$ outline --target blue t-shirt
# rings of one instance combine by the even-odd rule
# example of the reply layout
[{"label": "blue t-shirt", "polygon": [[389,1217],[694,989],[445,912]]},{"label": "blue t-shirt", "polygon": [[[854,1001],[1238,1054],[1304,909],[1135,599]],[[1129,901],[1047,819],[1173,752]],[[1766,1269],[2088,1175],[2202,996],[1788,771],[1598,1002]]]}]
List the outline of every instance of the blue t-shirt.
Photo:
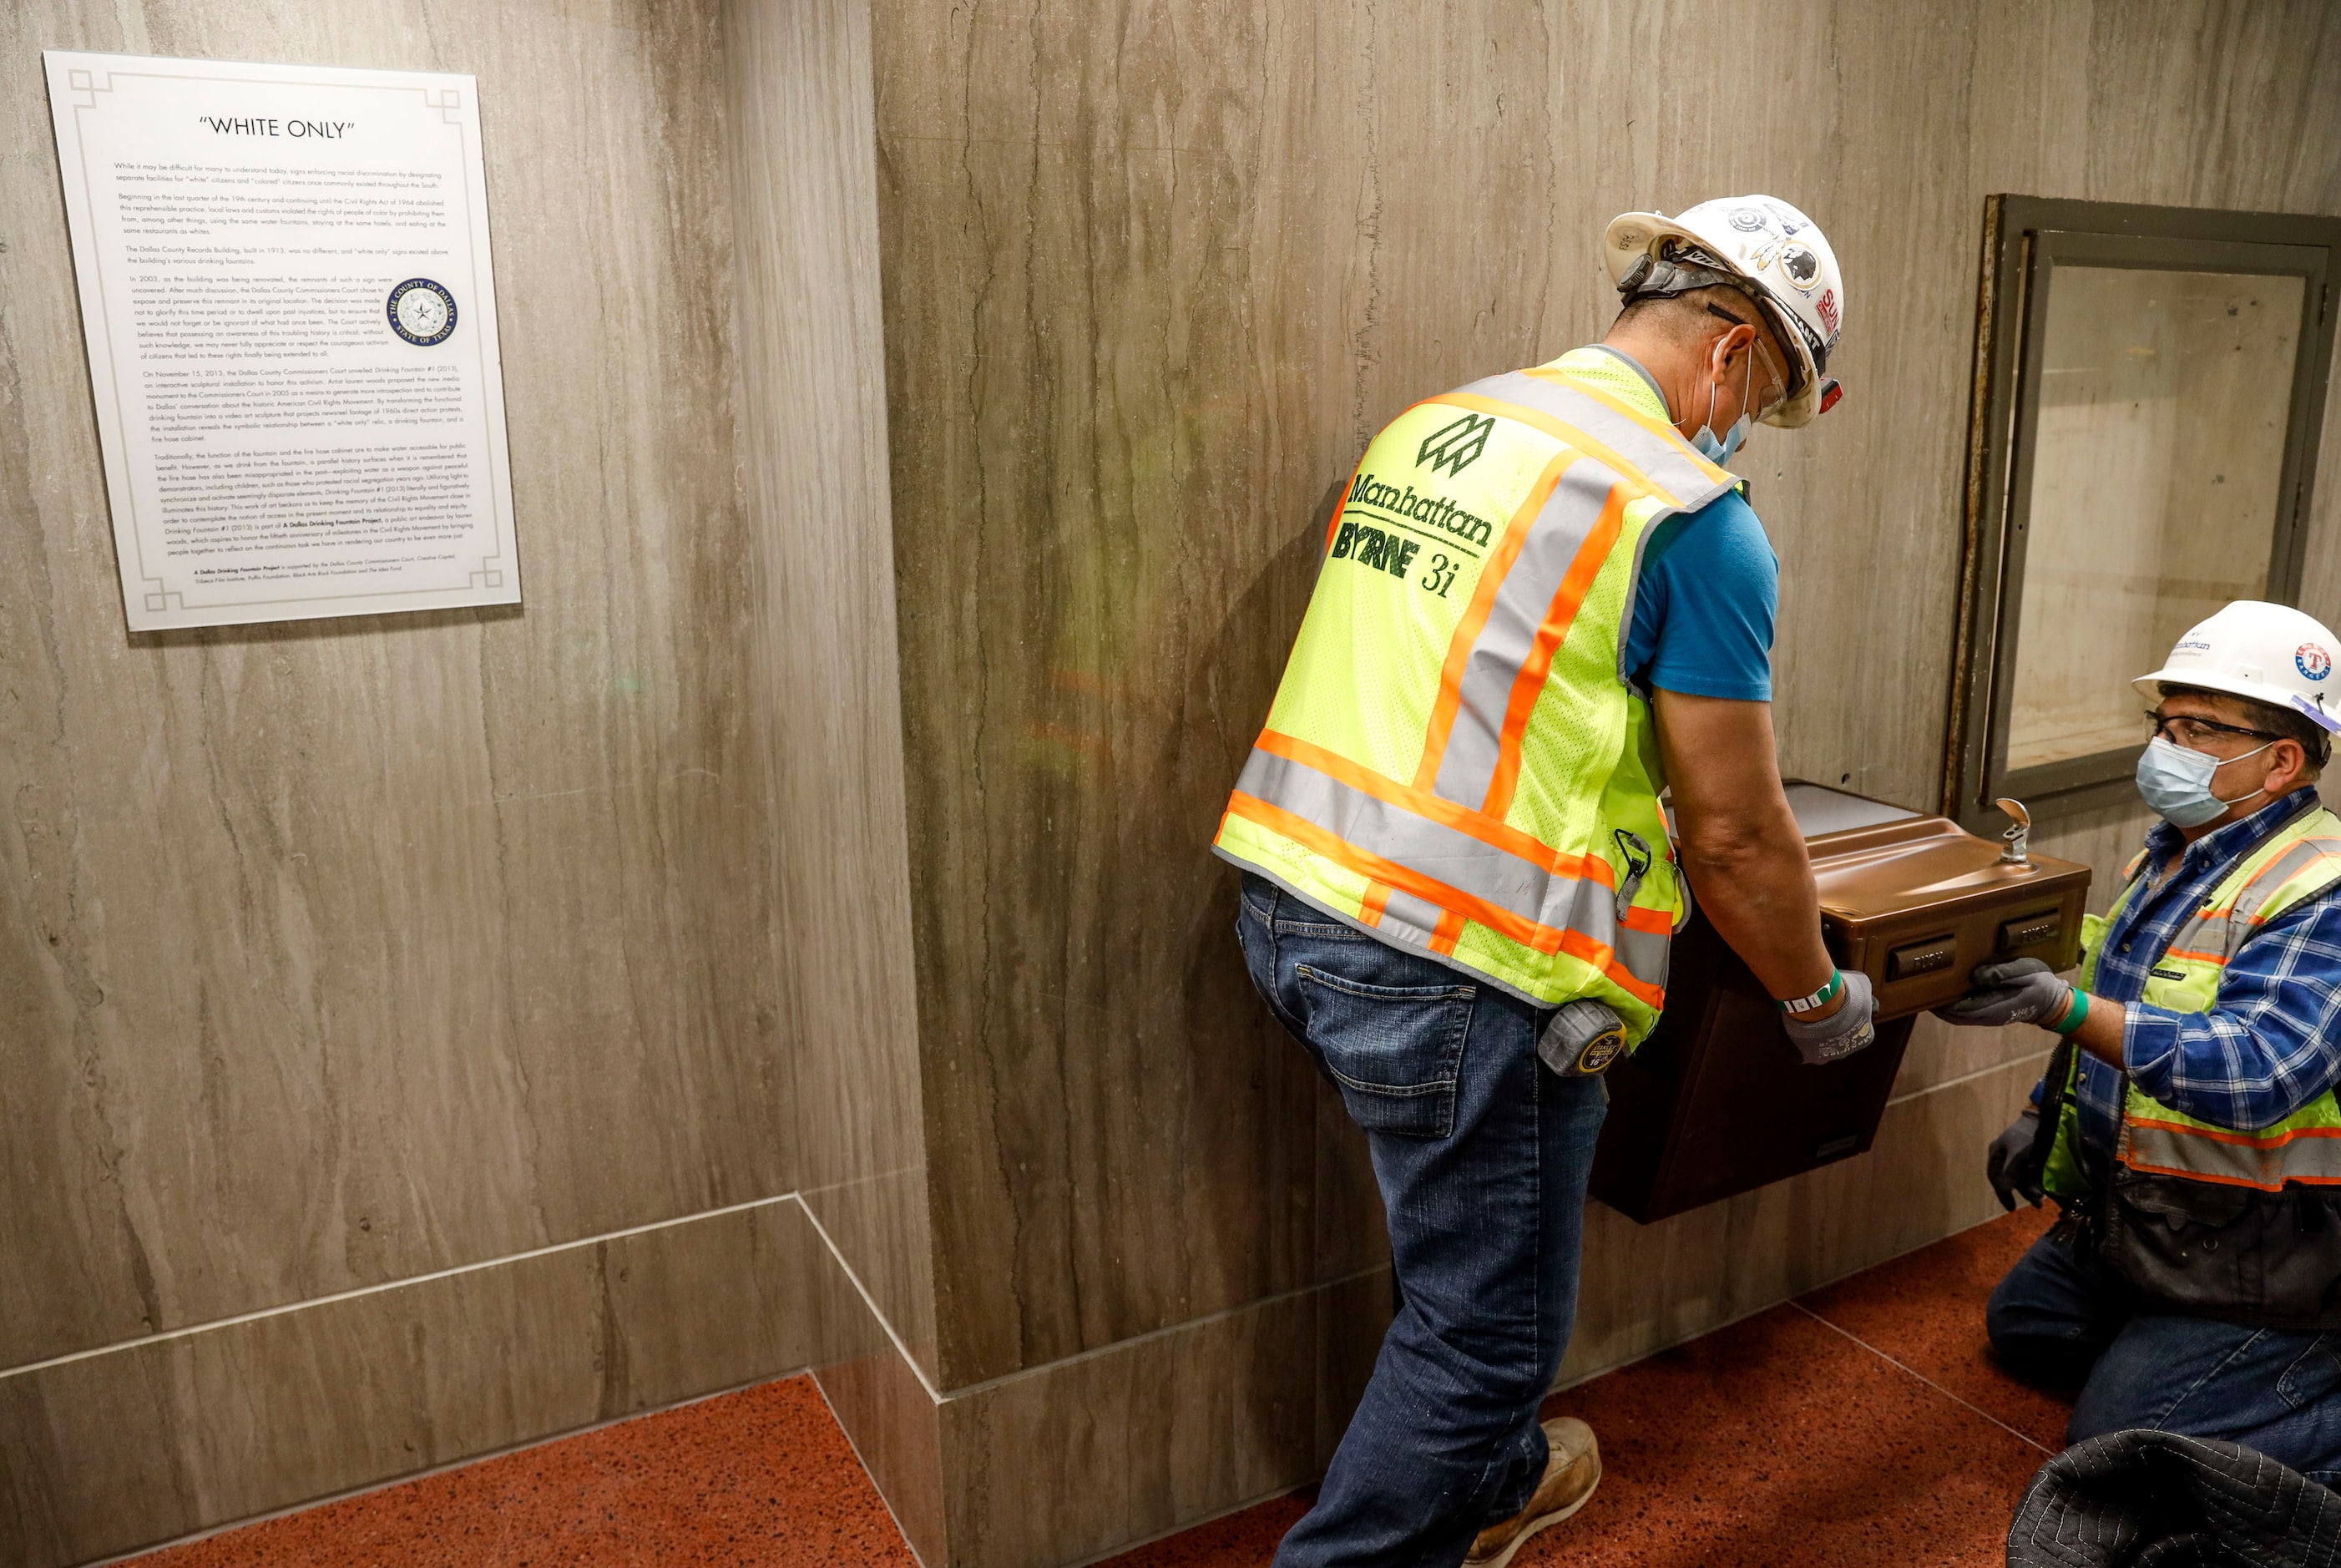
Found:
[{"label": "blue t-shirt", "polygon": [[1760,523],[1744,496],[1735,489],[1696,512],[1669,517],[1658,525],[1646,547],[1623,666],[1637,685],[1707,697],[1768,702],[1771,697],[1770,656],[1777,617],[1778,562]]}]

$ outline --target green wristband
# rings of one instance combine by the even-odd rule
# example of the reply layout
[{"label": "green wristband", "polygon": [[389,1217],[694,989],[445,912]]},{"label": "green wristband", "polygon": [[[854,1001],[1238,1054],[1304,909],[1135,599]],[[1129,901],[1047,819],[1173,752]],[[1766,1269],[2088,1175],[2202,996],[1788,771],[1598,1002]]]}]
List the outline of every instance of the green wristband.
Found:
[{"label": "green wristband", "polygon": [[1835,999],[1846,988],[1842,971],[1833,968],[1829,981],[1818,990],[1805,996],[1783,1000],[1776,999],[1776,1006],[1785,1013],[1797,1015],[1815,1011]]},{"label": "green wristband", "polygon": [[2078,1029],[2086,1018],[2088,1009],[2087,994],[2076,986],[2073,993],[2073,999],[2070,1008],[2061,1020],[2050,1027],[2061,1035],[2069,1035]]}]

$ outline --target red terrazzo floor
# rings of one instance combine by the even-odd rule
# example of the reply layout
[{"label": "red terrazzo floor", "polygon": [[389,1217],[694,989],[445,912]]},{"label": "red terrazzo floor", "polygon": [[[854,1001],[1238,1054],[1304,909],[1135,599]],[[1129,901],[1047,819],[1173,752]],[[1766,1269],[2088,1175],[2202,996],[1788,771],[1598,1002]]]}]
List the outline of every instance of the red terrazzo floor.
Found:
[{"label": "red terrazzo floor", "polygon": [[[1606,1479],[1580,1514],[1533,1541],[1515,1563],[1608,1568],[1831,1568],[1890,1564],[1997,1568],[2008,1519],[2028,1477],[2060,1443],[2066,1405],[2009,1380],[1985,1355],[1979,1314],[1989,1289],[2047,1221],[2025,1210],[1555,1396],[1546,1412],[1586,1418],[1602,1441]],[[914,1561],[811,1379],[798,1377],[668,1411],[261,1523],[136,1560],[140,1568],[568,1568],[606,1564],[911,1565]],[[1111,1559],[1112,1568],[1222,1568],[1262,1564],[1310,1500],[1307,1492],[1274,1500]]]},{"label": "red terrazzo floor", "polygon": [[2023,1249],[2047,1230],[2054,1210],[2024,1210],[1999,1222],[1964,1233],[1803,1298],[1802,1305],[1878,1351],[2051,1450],[2061,1449],[2071,1403],[2015,1381],[1991,1362],[1979,1323],[1982,1304]]},{"label": "red terrazzo floor", "polygon": [[137,1568],[581,1568],[643,1564],[771,1568],[915,1568],[916,1562],[810,1377],[794,1377],[665,1411],[278,1518],[137,1559]]}]

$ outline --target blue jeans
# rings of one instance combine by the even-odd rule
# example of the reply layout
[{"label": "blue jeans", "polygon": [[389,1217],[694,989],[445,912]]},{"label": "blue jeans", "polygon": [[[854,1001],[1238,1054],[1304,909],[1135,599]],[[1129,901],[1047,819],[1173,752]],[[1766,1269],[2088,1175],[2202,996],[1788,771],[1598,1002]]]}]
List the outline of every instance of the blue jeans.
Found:
[{"label": "blue jeans", "polygon": [[2035,1243],[1994,1291],[1987,1310],[1987,1327],[1995,1353],[2012,1372],[2037,1381],[2080,1389],[2065,1438],[2068,1444],[2115,1431],[2149,1429],[2241,1443],[2326,1484],[2341,1480],[2341,1333],[2263,1329],[2197,1318],[2137,1313],[2126,1289],[2091,1258],[2045,1236]]},{"label": "blue jeans", "polygon": [[1393,947],[1335,920],[1254,875],[1244,877],[1238,932],[1254,986],[1339,1090],[1350,1116],[1365,1132],[1386,1211],[1400,1303],[1358,1410],[1340,1443],[1313,1509],[1281,1541],[1278,1568],[1450,1567],[1462,1562],[1478,1530],[1522,1509],[1541,1478],[1548,1455],[1537,1413],[1557,1373],[1574,1318],[1585,1191],[1608,1099],[1599,1079],[1558,1077],[1538,1061],[1535,1044],[1549,1014],[1420,954]]}]

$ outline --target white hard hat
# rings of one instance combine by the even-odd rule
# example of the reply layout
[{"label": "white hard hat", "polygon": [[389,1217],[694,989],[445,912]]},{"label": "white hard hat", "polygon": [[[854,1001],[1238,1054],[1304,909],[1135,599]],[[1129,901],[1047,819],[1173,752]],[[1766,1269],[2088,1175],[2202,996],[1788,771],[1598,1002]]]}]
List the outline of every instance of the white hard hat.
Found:
[{"label": "white hard hat", "polygon": [[1788,429],[1801,426],[1836,403],[1841,388],[1826,375],[1828,361],[1838,343],[1844,310],[1844,286],[1833,249],[1816,225],[1795,206],[1769,196],[1756,195],[1710,200],[1671,218],[1656,212],[1629,212],[1610,220],[1604,237],[1604,255],[1613,282],[1630,294],[1629,277],[1643,260],[1702,264],[1702,256],[1748,284],[1772,311],[1774,332],[1798,363],[1788,368],[1796,389],[1763,422]]},{"label": "white hard hat", "polygon": [[2134,681],[2135,689],[2152,702],[2164,683],[2246,697],[2302,713],[2328,732],[2341,732],[2341,678],[2334,672],[2341,644],[2324,624],[2296,608],[2257,601],[2234,601],[2178,639],[2163,668]]}]

